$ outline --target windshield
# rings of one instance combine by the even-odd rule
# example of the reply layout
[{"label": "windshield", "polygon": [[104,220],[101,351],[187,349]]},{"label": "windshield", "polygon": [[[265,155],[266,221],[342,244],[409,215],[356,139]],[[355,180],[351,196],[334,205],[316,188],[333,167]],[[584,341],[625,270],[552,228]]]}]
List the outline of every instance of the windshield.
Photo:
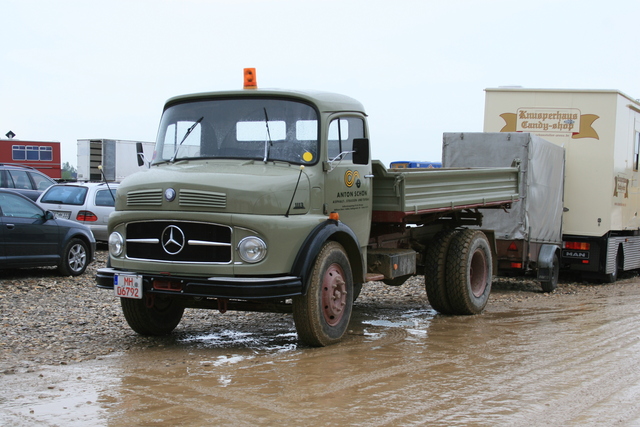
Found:
[{"label": "windshield", "polygon": [[315,164],[318,157],[318,117],[315,109],[309,105],[300,102],[280,99],[249,98],[247,99],[222,99],[191,102],[174,105],[166,109],[163,114],[158,134],[153,163],[199,158],[252,159],[263,161],[282,161],[299,164]]}]

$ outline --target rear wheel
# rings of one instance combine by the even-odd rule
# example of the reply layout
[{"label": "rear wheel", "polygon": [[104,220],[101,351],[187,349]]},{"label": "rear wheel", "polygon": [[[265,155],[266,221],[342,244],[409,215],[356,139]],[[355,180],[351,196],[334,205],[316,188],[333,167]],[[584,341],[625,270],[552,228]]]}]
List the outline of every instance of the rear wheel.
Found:
[{"label": "rear wheel", "polygon": [[613,283],[617,281],[619,273],[619,271],[623,269],[623,259],[622,248],[619,248],[616,255],[615,268],[613,272],[607,274],[603,274],[603,282],[608,283]]},{"label": "rear wheel", "polygon": [[467,229],[457,234],[453,239],[447,255],[446,281],[449,300],[453,314],[469,315],[481,313],[486,305],[491,291],[492,273],[492,262],[490,246],[486,236],[480,231]]},{"label": "rear wheel", "polygon": [[424,274],[425,288],[429,302],[433,309],[442,314],[453,314],[447,293],[446,284],[446,266],[447,254],[452,240],[459,231],[457,230],[444,230],[436,235],[427,249],[425,255],[425,269]]},{"label": "rear wheel", "polygon": [[293,317],[300,341],[311,346],[325,346],[339,341],[347,329],[351,314],[354,296],[352,274],[351,267],[343,247],[337,242],[328,242],[323,247],[316,259],[312,272],[308,280],[309,282],[306,294],[293,298]]},{"label": "rear wheel", "polygon": [[88,246],[82,239],[74,238],[69,241],[65,247],[61,261],[58,270],[63,276],[77,276],[85,272],[89,262],[90,256]]},{"label": "rear wheel", "polygon": [[131,328],[140,335],[146,335],[157,336],[166,335],[172,332],[179,323],[183,315],[184,309],[175,299],[161,295],[147,294],[141,299],[121,298],[121,305],[125,319]]}]

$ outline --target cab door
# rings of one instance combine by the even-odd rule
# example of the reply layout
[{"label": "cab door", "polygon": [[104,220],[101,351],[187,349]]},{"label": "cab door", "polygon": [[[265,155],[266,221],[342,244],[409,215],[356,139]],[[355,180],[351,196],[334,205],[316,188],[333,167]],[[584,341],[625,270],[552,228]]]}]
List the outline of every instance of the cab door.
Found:
[{"label": "cab door", "polygon": [[354,139],[367,138],[366,123],[362,116],[352,115],[340,115],[330,120],[327,132],[327,164],[325,174],[325,205],[327,213],[335,211],[339,214],[341,220],[355,232],[361,246],[367,246],[369,237],[371,218],[372,194],[371,164],[370,160],[366,165],[354,164],[352,153]]}]

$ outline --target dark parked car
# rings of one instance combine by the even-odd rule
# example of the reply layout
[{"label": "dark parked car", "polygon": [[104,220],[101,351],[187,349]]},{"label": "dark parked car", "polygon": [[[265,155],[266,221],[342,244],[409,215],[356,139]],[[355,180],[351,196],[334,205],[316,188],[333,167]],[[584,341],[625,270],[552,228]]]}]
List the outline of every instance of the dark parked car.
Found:
[{"label": "dark parked car", "polygon": [[55,218],[54,214],[41,208],[30,199],[11,190],[0,189],[0,268],[17,268],[24,267],[57,266],[60,274],[75,276],[82,274],[94,258],[96,244],[93,234],[88,227],[73,221]]},{"label": "dark parked car", "polygon": [[0,163],[0,188],[7,188],[24,195],[35,201],[44,190],[56,183],[53,179],[42,173],[34,168],[14,164]]}]

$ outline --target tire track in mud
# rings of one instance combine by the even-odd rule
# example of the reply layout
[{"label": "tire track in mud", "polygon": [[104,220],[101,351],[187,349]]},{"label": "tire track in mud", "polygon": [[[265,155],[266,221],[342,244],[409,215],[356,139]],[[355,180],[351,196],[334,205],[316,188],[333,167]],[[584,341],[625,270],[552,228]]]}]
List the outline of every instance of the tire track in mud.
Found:
[{"label": "tire track in mud", "polygon": [[[536,425],[535,419],[557,425],[575,421],[580,413],[611,395],[632,386],[633,382],[620,383],[619,378],[624,377],[625,372],[637,381],[640,371],[637,363],[627,361],[620,364],[621,360],[632,358],[640,346],[633,324],[637,324],[638,316],[627,308],[627,312],[601,316],[603,322],[594,325],[584,333],[568,332],[561,330],[568,325],[556,321],[551,311],[520,317],[518,323],[543,323],[543,329],[522,333],[514,347],[520,347],[514,358],[505,353],[498,357],[499,363],[477,363],[470,366],[477,371],[483,368],[492,370],[491,376],[475,375],[476,383],[460,381],[448,385],[459,392],[456,397],[457,404],[446,408],[431,408],[439,413],[441,423],[436,423],[432,416],[419,418],[417,422],[435,425],[469,424],[490,425],[500,421],[505,416],[496,410],[494,414],[484,412],[482,418],[475,419],[460,415],[460,408],[494,407],[511,414],[510,425]],[[411,410],[403,415],[392,420],[401,424],[412,424]],[[467,347],[467,357],[483,352],[483,346]],[[567,318],[568,310],[558,309],[559,317]],[[580,324],[580,317],[586,313],[576,313],[576,323]],[[392,421],[388,417],[378,425],[383,425]],[[440,384],[441,378],[435,377],[436,382]],[[636,411],[631,411],[632,416],[637,417]],[[536,333],[546,335],[536,338]],[[605,412],[602,420],[608,420]],[[455,353],[455,347],[449,350]],[[510,339],[519,338],[512,335]]]}]

